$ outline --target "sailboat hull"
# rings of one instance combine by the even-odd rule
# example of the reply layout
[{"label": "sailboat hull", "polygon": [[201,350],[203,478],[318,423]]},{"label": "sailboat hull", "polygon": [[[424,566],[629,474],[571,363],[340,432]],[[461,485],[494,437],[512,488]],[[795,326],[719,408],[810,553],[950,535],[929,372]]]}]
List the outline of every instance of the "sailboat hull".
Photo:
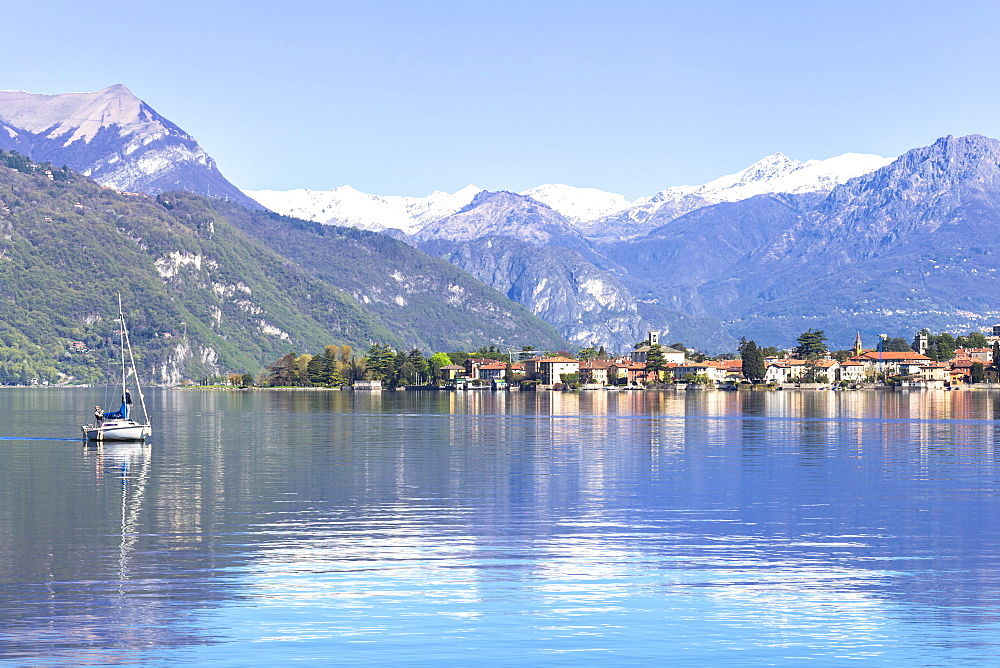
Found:
[{"label": "sailboat hull", "polygon": [[88,441],[143,441],[146,437],[151,435],[151,427],[147,424],[140,424],[130,420],[107,422],[99,426],[92,426],[88,425],[81,428]]}]

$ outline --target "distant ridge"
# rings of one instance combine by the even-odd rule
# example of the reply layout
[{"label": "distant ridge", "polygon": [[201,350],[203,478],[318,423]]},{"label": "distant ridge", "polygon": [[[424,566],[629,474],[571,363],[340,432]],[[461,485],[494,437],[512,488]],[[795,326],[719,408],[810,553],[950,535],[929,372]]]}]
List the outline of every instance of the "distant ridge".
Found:
[{"label": "distant ridge", "polygon": [[[623,195],[597,189],[558,184],[539,185],[519,193],[551,208],[586,236],[604,239],[637,237],[674,218],[702,207],[724,202],[733,202],[764,194],[824,193],[852,178],[871,172],[889,163],[894,159],[870,154],[848,153],[828,159],[801,162],[777,152],[736,173],[720,177],[700,186],[675,186],[631,202]],[[244,192],[274,211],[318,222],[346,225],[372,230],[398,229],[409,235],[425,239],[439,234],[430,230],[439,219],[456,214],[483,190],[470,185],[452,194],[437,191],[426,197],[381,196],[364,193],[350,186],[342,186],[328,191],[310,190],[248,190]]]},{"label": "distant ridge", "polygon": [[99,183],[120,191],[156,194],[171,190],[181,190],[232,201],[254,208],[262,207],[233,185],[220,173],[214,160],[198,145],[197,141],[136,96],[125,85],[117,84],[96,92],[46,95],[17,91],[0,91],[0,148],[17,151],[35,160],[68,166],[95,179]]}]

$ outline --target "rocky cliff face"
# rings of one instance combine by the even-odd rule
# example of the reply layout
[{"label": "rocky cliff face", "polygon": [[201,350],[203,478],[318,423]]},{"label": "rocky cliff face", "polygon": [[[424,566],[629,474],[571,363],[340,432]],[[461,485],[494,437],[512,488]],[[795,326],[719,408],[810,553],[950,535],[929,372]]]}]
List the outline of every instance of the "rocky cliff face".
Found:
[{"label": "rocky cliff face", "polygon": [[490,237],[466,242],[436,242],[423,245],[427,251],[441,256],[470,273],[479,280],[527,307],[531,312],[555,326],[561,335],[578,346],[605,345],[617,350],[631,349],[632,344],[643,339],[649,326],[639,315],[635,299],[621,281],[608,272],[598,268],[573,249],[554,246],[537,246],[521,240],[498,237]]},{"label": "rocky cliff face", "polygon": [[17,151],[39,161],[48,161],[58,166],[65,165],[93,178],[101,184],[121,191],[153,194],[178,189],[218,198],[228,199],[253,208],[261,207],[226,180],[219,171],[214,160],[198,145],[197,141],[119,84],[94,93],[70,93],[55,95],[43,95],[14,91],[0,91],[0,148]]}]

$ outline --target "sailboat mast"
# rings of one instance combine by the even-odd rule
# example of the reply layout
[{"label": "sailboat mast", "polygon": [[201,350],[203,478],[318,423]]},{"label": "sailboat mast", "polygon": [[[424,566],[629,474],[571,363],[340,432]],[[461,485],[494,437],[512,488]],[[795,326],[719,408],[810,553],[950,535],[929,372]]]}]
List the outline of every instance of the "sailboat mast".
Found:
[{"label": "sailboat mast", "polygon": [[[125,325],[123,313],[120,306],[120,313],[122,321],[122,329],[124,338],[123,357],[123,367],[124,365],[124,353],[127,348],[128,357],[132,373],[136,383],[136,390],[138,394],[143,417],[146,424],[150,425],[149,417],[145,405],[144,397],[140,383],[132,349],[127,329]],[[123,396],[125,391],[123,383]]]},{"label": "sailboat mast", "polygon": [[124,406],[124,401],[126,389],[126,366],[125,353],[126,349],[125,342],[125,324],[120,291],[118,294],[120,328],[119,332],[120,336],[121,363],[122,377],[122,400]]}]

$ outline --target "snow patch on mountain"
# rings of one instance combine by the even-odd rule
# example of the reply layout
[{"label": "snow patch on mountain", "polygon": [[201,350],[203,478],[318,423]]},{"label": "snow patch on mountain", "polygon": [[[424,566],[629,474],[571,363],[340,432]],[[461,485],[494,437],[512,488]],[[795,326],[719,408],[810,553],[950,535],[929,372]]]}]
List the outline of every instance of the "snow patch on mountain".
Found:
[{"label": "snow patch on mountain", "polygon": [[592,222],[586,226],[588,234],[605,237],[626,237],[644,234],[653,228],[696,209],[718,203],[739,201],[763,194],[825,192],[856,177],[870,173],[891,163],[894,159],[871,154],[848,153],[824,160],[810,160],[803,163],[776,152],[741,171],[720,177],[700,186],[685,185],[668,188],[652,196],[638,199],[629,207]]},{"label": "snow patch on mountain", "polygon": [[720,177],[700,186],[679,186],[668,188],[653,196],[636,200],[635,206],[674,201],[693,196],[701,198],[712,203],[733,202],[768,193],[802,193],[828,190],[851,179],[874,171],[891,163],[896,158],[886,158],[878,155],[850,153],[824,160],[810,160],[804,163],[789,158],[777,152],[736,173]]},{"label": "snow patch on mountain", "polygon": [[577,223],[594,220],[628,208],[634,204],[623,195],[604,191],[594,188],[576,187],[563,184],[546,184],[523,191],[520,193],[547,205],[561,214],[572,223]]},{"label": "snow patch on mountain", "polygon": [[425,197],[382,196],[365,193],[346,185],[326,191],[303,189],[286,191],[266,190],[244,190],[245,194],[277,213],[322,223],[356,227],[376,231],[388,229],[398,229],[408,234],[413,234],[431,222],[455,213],[469,204],[482,189],[471,184],[453,193],[437,191]]}]

